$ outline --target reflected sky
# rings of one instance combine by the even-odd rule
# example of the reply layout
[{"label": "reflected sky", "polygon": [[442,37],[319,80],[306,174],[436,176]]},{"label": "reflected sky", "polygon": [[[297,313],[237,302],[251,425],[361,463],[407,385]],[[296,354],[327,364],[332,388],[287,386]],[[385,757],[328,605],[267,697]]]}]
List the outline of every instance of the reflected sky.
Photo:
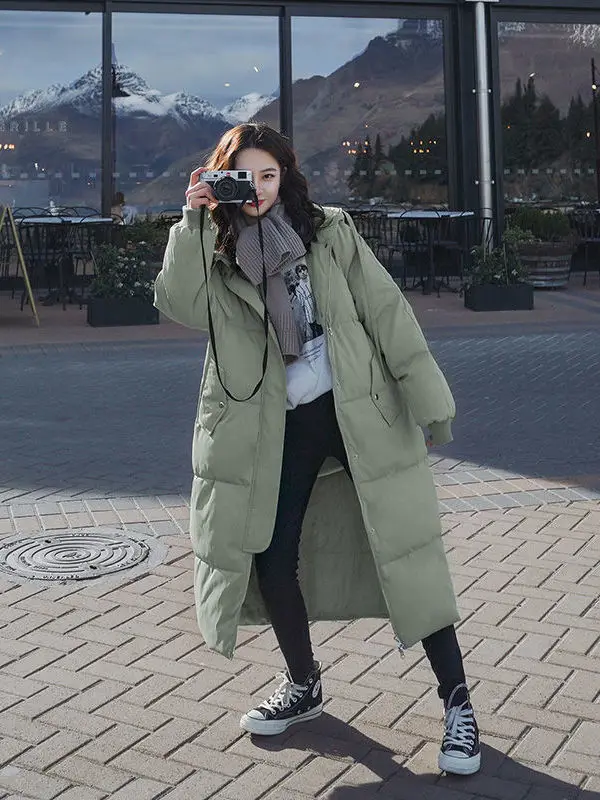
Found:
[{"label": "reflected sky", "polygon": [[[220,107],[250,92],[272,94],[278,90],[278,25],[276,17],[154,14],[113,14],[113,36],[117,61],[136,71],[151,87],[165,93],[183,91],[199,96]],[[101,15],[97,13],[0,11],[0,106],[27,91],[44,88],[53,83],[68,84],[101,62]],[[297,17],[293,21],[293,79],[329,74],[362,51],[371,39],[397,29],[398,19],[378,19]]]}]

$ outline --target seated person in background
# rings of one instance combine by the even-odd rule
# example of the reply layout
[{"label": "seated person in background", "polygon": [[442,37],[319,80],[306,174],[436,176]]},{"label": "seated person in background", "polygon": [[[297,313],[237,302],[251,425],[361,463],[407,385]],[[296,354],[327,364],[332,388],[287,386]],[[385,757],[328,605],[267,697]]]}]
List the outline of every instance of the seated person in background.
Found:
[{"label": "seated person in background", "polygon": [[124,194],[119,191],[114,194],[111,210],[111,214],[120,217],[122,220],[122,224],[129,224],[133,222],[137,213],[135,207],[127,205],[125,202]]}]

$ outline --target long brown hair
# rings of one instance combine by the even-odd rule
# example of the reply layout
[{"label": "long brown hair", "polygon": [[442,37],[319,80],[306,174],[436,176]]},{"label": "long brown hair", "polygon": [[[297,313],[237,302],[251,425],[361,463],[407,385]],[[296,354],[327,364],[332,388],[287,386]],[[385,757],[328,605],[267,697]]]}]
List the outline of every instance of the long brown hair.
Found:
[{"label": "long brown hair", "polygon": [[[264,123],[243,123],[225,132],[205,166],[210,170],[228,170],[235,169],[235,160],[240,151],[250,148],[266,151],[278,162],[281,170],[281,181],[279,195],[294,229],[302,239],[307,250],[325,216],[322,208],[314,204],[309,198],[307,181],[299,169],[295,153],[286,137]],[[233,219],[241,212],[238,205],[228,204],[220,204],[210,213],[217,227],[216,248],[234,260],[236,235]]]}]

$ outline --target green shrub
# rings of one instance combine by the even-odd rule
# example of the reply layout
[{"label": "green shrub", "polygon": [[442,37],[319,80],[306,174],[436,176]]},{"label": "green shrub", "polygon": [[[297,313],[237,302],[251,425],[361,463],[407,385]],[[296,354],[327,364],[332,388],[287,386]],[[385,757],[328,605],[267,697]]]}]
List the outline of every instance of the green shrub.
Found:
[{"label": "green shrub", "polygon": [[572,237],[572,230],[568,216],[562,212],[553,210],[543,210],[525,206],[516,210],[510,217],[510,227],[529,232],[538,242],[566,242]]},{"label": "green shrub", "polygon": [[150,302],[154,299],[154,275],[148,263],[149,251],[148,245],[144,241],[136,243],[130,243],[125,247],[118,247],[113,244],[104,244],[99,247],[96,256],[96,271],[95,276],[90,286],[90,296],[101,298],[121,298],[138,297]]},{"label": "green shrub", "polygon": [[511,226],[504,232],[503,240],[501,245],[488,251],[482,246],[475,247],[471,252],[471,260],[465,267],[463,289],[473,285],[505,285],[525,282],[527,278],[527,270],[522,263],[518,251],[519,244],[530,243],[535,240],[531,233]]}]

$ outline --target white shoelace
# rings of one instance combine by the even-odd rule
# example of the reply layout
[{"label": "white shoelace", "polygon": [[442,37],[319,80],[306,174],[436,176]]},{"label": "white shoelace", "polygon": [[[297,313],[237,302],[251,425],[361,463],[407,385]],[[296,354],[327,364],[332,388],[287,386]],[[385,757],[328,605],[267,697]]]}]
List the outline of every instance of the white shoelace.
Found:
[{"label": "white shoelace", "polygon": [[284,673],[277,673],[276,677],[283,681],[278,688],[271,696],[268,700],[261,704],[261,707],[275,711],[282,711],[288,708],[292,703],[299,699],[306,690],[307,687],[292,683]]},{"label": "white shoelace", "polygon": [[444,749],[454,746],[472,748],[475,742],[475,738],[474,715],[473,710],[467,702],[460,706],[452,707],[447,710],[445,720],[445,732],[443,745]]}]

